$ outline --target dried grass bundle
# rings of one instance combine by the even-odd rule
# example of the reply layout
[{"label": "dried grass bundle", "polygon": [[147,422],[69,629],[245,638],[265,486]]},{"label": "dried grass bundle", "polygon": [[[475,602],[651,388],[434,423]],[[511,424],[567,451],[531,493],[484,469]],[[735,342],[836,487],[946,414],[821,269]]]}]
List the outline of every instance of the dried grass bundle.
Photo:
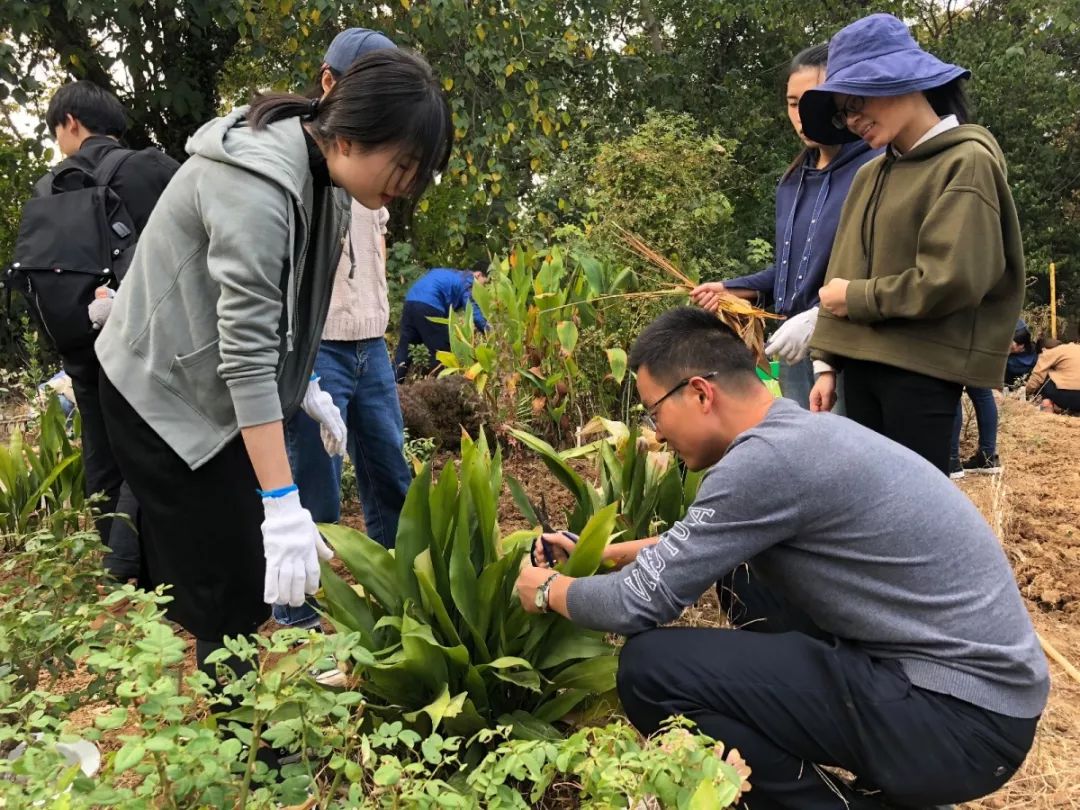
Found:
[{"label": "dried grass bundle", "polygon": [[[764,368],[769,366],[764,353],[764,319],[779,319],[779,317],[754,306],[747,301],[732,294],[728,293],[720,297],[716,314],[725,325],[737,334],[754,354],[757,364]],[[615,223],[614,227],[630,250],[675,279],[678,285],[674,290],[664,290],[663,294],[690,292],[697,285],[673,263],[648,245],[636,235]]]}]

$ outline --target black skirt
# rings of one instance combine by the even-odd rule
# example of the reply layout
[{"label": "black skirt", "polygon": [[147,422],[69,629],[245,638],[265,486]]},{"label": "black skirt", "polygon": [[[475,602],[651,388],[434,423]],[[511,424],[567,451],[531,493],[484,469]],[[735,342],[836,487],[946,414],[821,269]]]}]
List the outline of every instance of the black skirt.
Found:
[{"label": "black skirt", "polygon": [[154,586],[166,584],[173,601],[167,605],[167,616],[200,640],[216,641],[224,636],[252,633],[269,617],[270,607],[263,602],[264,557],[261,528],[263,510],[256,477],[241,437],[234,439],[206,464],[194,470],[168,446],[101,372],[100,399],[106,428],[120,470],[140,505],[138,525],[144,570],[142,579]]}]

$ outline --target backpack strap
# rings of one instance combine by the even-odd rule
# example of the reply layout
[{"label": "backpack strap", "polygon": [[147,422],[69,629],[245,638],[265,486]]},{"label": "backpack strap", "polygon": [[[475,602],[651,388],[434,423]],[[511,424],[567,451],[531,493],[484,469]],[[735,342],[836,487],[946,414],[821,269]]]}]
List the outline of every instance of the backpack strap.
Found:
[{"label": "backpack strap", "polygon": [[128,158],[134,154],[133,150],[122,148],[116,148],[108,152],[92,174],[95,182],[98,186],[109,186],[118,170]]}]

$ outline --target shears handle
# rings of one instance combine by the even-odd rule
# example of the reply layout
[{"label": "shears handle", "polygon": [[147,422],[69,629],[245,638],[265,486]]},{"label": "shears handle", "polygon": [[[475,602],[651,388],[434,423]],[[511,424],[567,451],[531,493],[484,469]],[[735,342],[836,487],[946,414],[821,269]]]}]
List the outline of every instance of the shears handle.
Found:
[{"label": "shears handle", "polygon": [[[550,567],[554,567],[556,563],[553,546],[550,542],[543,540],[541,534],[541,544],[545,560]],[[530,550],[530,559],[533,566],[541,566],[536,555],[536,547],[534,543]],[[579,536],[573,532],[565,531],[557,532],[575,543],[579,540]]]}]

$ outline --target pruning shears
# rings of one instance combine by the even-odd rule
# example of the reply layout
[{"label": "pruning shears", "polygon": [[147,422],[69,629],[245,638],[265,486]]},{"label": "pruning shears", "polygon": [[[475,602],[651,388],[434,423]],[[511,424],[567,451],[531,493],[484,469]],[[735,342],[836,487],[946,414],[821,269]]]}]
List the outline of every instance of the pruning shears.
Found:
[{"label": "pruning shears", "polygon": [[[545,496],[541,494],[539,506],[531,499],[527,499],[530,507],[540,524],[543,533],[559,533],[576,543],[580,537],[576,534],[568,531],[556,532],[551,523]],[[552,545],[541,537],[541,544],[544,557],[549,566],[554,567],[556,561]],[[539,566],[541,562],[537,559],[535,543],[530,547],[530,558],[532,565]]]}]

